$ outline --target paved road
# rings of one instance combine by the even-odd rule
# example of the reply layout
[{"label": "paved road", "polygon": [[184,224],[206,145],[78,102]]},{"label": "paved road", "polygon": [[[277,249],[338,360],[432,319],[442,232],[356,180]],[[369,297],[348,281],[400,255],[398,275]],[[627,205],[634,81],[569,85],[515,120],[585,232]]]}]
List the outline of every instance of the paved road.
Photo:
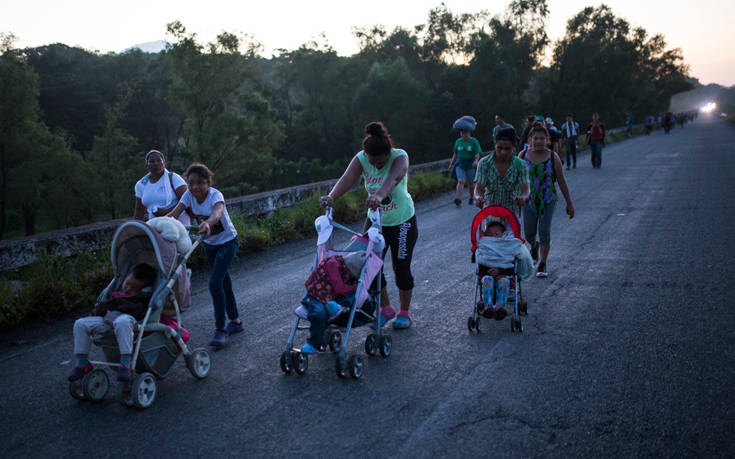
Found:
[{"label": "paved road", "polygon": [[[660,132],[612,145],[604,150],[603,169],[593,171],[585,154],[568,177],[577,213],[571,222],[558,210],[554,223],[549,278],[526,283],[531,304],[523,335],[511,334],[508,322],[485,322],[482,335],[468,334],[465,324],[471,307],[473,266],[469,262],[469,225],[475,210],[469,207],[455,208],[449,195],[417,205],[420,235],[415,255],[414,328],[392,332],[395,350],[389,359],[369,358],[362,381],[336,379],[331,354],[312,358],[307,376],[283,375],[277,364],[313,255],[313,240],[290,243],[263,254],[245,257],[233,267],[237,297],[249,328],[215,356],[212,376],[196,382],[181,363],[159,385],[159,396],[152,408],[142,412],[120,406],[111,396],[101,404],[78,403],[69,397],[65,380],[70,368],[72,318],[25,332],[21,344],[1,348],[0,457],[80,457],[84,455],[235,456],[378,457],[395,456],[540,456],[544,457],[731,456],[735,455],[735,311],[732,307],[733,276],[729,269],[734,239],[735,125],[702,121],[666,135]],[[212,330],[211,304],[203,274],[194,279],[194,307],[185,316],[195,346],[205,344]],[[366,329],[357,330],[350,349],[361,353]],[[17,340],[17,334],[5,334],[1,341]]]}]

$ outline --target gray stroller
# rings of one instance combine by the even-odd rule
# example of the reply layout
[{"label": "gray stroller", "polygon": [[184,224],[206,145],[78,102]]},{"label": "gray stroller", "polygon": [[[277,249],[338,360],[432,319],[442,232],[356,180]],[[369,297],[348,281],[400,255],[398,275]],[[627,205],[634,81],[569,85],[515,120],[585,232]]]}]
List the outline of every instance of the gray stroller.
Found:
[{"label": "gray stroller", "polygon": [[[176,243],[164,239],[156,230],[142,222],[130,221],[122,224],[117,230],[112,240],[111,254],[114,276],[111,282],[99,295],[98,302],[108,300],[109,292],[120,288],[125,278],[135,265],[145,263],[155,268],[158,274],[144,319],[135,326],[134,347],[131,364],[134,373],[130,383],[120,383],[120,400],[124,405],[146,408],[153,404],[157,393],[157,379],[162,379],[167,375],[179,355],[183,353],[187,368],[195,378],[201,379],[207,376],[211,368],[211,357],[205,348],[189,349],[182,339],[181,311],[190,305],[189,276],[186,269],[186,262],[201,241],[201,237],[194,238],[191,249],[185,253],[178,253]],[[118,367],[120,359],[119,347],[113,332],[95,338],[94,343],[102,349],[106,361],[90,361],[96,367],[79,380],[69,383],[70,395],[79,400],[101,401],[105,396],[110,386],[108,375],[102,367]],[[163,312],[176,317],[177,329],[159,322]]]}]

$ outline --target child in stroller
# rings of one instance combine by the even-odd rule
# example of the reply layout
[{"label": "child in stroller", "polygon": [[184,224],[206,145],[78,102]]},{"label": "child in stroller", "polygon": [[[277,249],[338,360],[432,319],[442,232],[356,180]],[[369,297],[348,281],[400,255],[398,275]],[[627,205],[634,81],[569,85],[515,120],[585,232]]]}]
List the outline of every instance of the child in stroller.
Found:
[{"label": "child in stroller", "polygon": [[145,316],[151,295],[150,287],[154,284],[157,277],[156,269],[146,264],[142,263],[135,266],[123,282],[121,291],[113,291],[109,292],[110,299],[99,303],[92,309],[92,315],[76,320],[73,328],[74,340],[74,351],[77,361],[68,380],[77,381],[93,369],[88,357],[92,335],[102,335],[114,329],[120,351],[120,364],[117,375],[117,381],[127,381],[131,379],[132,371],[130,364],[132,353],[134,324]]},{"label": "child in stroller", "polygon": [[308,319],[310,323],[310,334],[306,344],[301,349],[301,353],[312,354],[315,350],[324,348],[324,333],[328,324],[328,316],[333,317],[340,313],[343,307],[337,301],[355,292],[359,276],[366,259],[366,251],[356,251],[347,254],[330,256],[320,261],[305,283],[307,291],[307,296],[303,302],[308,312]]},{"label": "child in stroller", "polygon": [[[510,293],[514,293],[512,300],[514,307],[510,328],[514,331],[522,331],[519,315],[523,310],[524,301],[521,294],[520,282],[533,276],[533,262],[529,252],[520,236],[520,225],[514,214],[504,206],[487,206],[474,217],[472,227],[472,261],[477,263],[475,287],[475,300],[473,304],[473,314],[468,320],[468,328],[479,330],[479,316],[501,320],[508,315],[506,304]],[[480,297],[478,302],[478,292]]]}]

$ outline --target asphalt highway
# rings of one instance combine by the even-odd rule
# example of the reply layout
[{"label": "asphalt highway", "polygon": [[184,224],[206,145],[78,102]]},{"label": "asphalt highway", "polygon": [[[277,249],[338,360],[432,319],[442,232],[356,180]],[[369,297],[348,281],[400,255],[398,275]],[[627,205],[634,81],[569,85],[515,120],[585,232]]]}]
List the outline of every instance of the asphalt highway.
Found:
[{"label": "asphalt highway", "polygon": [[[157,399],[147,411],[125,407],[116,400],[114,374],[109,373],[113,389],[101,403],[78,402],[69,396],[66,379],[72,364],[72,317],[0,336],[0,457],[453,457],[732,457],[735,453],[735,319],[731,257],[735,240],[735,126],[724,122],[701,120],[666,135],[661,131],[610,145],[603,152],[602,169],[592,169],[588,153],[580,156],[576,169],[565,171],[577,214],[572,221],[565,216],[562,197],[553,221],[549,277],[523,283],[530,305],[522,334],[511,333],[509,321],[482,321],[482,334],[469,334],[466,324],[472,308],[474,267],[470,262],[470,223],[477,209],[466,204],[456,209],[449,194],[417,204],[419,235],[412,266],[416,282],[412,310],[413,326],[407,330],[387,329],[394,341],[390,358],[366,357],[363,348],[367,327],[351,333],[349,351],[365,357],[365,375],[359,380],[336,378],[333,354],[313,355],[306,375],[284,375],[278,365],[314,255],[315,237],[238,259],[230,270],[246,331],[231,338],[226,348],[212,353],[213,367],[209,378],[195,381],[180,359],[167,379],[159,381]],[[193,307],[184,315],[184,325],[192,332],[192,347],[205,346],[215,326],[205,272],[193,277]],[[387,268],[390,297],[398,301],[392,274]]]}]

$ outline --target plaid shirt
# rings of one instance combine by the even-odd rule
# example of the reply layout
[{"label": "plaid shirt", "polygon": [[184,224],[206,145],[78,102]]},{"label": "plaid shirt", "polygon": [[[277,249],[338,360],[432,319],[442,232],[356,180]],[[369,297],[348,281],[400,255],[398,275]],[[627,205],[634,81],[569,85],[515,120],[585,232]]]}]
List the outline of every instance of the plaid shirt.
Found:
[{"label": "plaid shirt", "polygon": [[510,166],[506,172],[504,177],[500,178],[498,171],[495,164],[494,152],[479,161],[476,173],[475,182],[485,185],[484,198],[485,196],[485,205],[500,205],[505,207],[512,211],[517,215],[519,214],[519,207],[514,203],[513,198],[520,194],[520,185],[526,183],[530,182],[528,169],[521,159],[515,156],[512,158]]}]

